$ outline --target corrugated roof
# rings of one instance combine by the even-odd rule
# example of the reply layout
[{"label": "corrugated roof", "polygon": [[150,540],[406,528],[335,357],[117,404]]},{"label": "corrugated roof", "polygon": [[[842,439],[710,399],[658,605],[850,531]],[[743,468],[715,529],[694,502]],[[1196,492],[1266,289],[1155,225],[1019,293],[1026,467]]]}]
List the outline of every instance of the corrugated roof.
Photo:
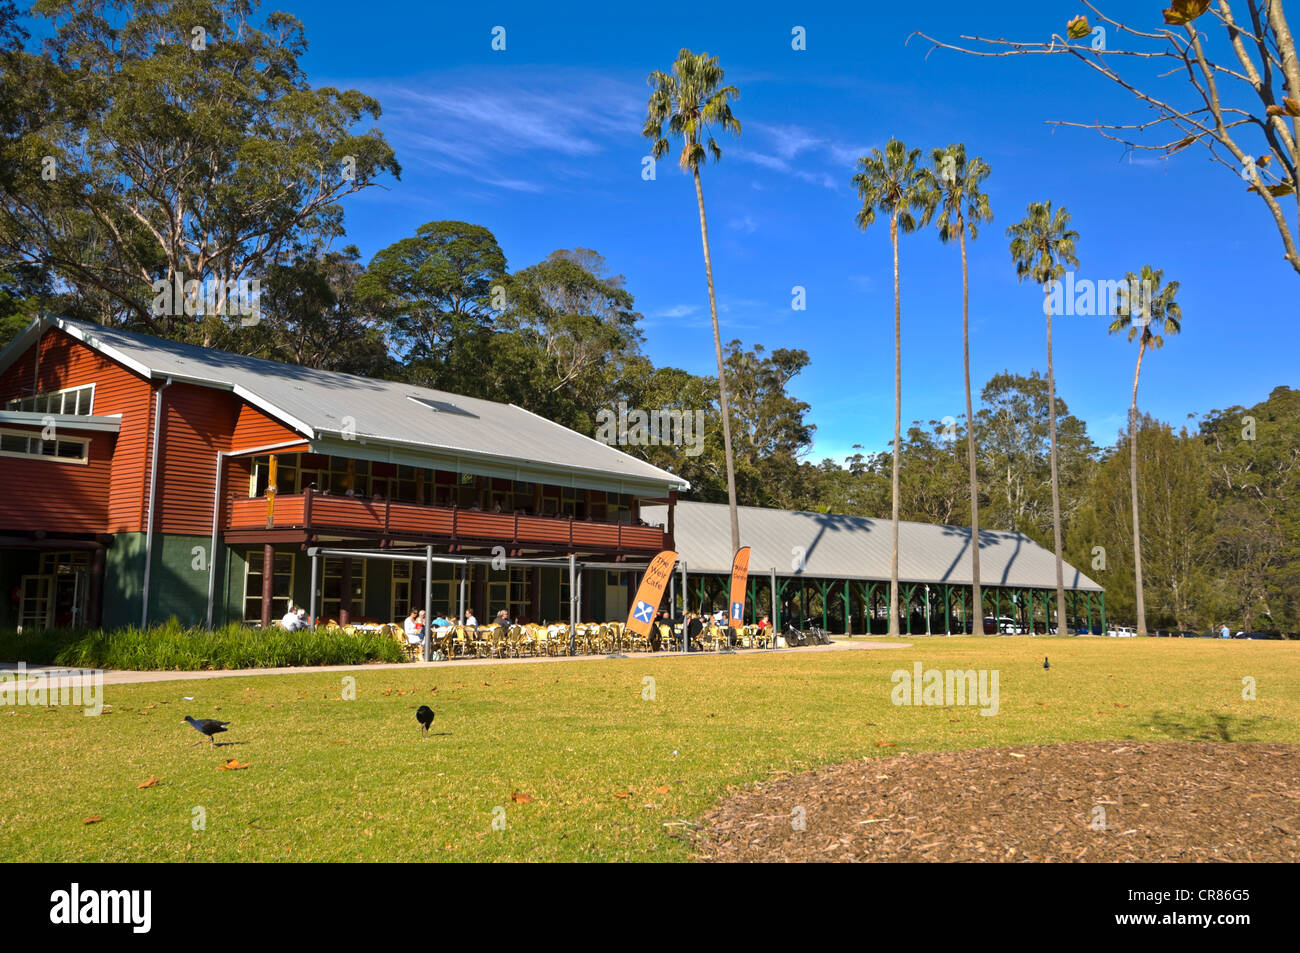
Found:
[{"label": "corrugated roof", "polygon": [[[741,546],[751,546],[750,572],[764,575],[774,568],[779,576],[795,576],[794,564],[802,547],[805,577],[889,580],[893,529],[889,520],[752,507],[738,507]],[[901,521],[899,552],[899,582],[968,585],[972,582],[969,545],[970,528]],[[1055,589],[1055,556],[1020,533],[981,530],[981,582],[986,586]],[[732,561],[729,509],[727,505],[684,501],[677,503],[674,526],[677,549],[690,572],[729,574]],[[1063,570],[1066,589],[1102,592],[1104,588],[1067,563]],[[640,513],[648,523],[666,524],[667,507],[643,506]]]},{"label": "corrugated roof", "polygon": [[[325,444],[336,443],[350,427],[350,445],[378,443],[414,450],[431,449],[445,456],[484,460],[494,464],[482,472],[507,473],[512,464],[533,463],[587,475],[588,479],[572,479],[572,485],[616,486],[630,493],[638,488],[660,492],[689,485],[682,478],[514,405],[463,396],[454,393],[249,357],[66,318],[45,318],[46,322],[61,328],[110,357],[151,378],[165,377],[230,390],[302,433]],[[17,353],[3,355],[12,362]],[[25,347],[15,340],[16,351]]]}]

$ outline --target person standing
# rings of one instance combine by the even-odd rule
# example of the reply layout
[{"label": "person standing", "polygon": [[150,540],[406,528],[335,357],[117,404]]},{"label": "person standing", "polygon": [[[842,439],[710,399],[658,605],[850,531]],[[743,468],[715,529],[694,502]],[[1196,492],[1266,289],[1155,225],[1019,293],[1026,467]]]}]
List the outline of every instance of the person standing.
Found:
[{"label": "person standing", "polygon": [[698,640],[703,630],[703,623],[698,613],[691,612],[687,612],[687,621],[684,631],[686,649],[689,651],[690,644]]},{"label": "person standing", "polygon": [[1231,632],[1225,621],[1221,627],[1220,635],[1221,639],[1231,639]]}]

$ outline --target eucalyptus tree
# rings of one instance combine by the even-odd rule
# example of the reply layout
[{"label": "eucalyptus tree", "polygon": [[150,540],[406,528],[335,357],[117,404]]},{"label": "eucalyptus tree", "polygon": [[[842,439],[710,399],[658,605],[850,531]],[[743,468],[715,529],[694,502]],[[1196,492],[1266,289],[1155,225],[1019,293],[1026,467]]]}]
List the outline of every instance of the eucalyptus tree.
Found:
[{"label": "eucalyptus tree", "polygon": [[1079,234],[1069,228],[1070,216],[1064,206],[1053,210],[1052,202],[1029,203],[1025,219],[1007,228],[1007,237],[1011,239],[1009,249],[1015,265],[1018,280],[1031,279],[1043,288],[1047,335],[1047,375],[1054,546],[1056,568],[1057,621],[1058,633],[1063,634],[1069,629],[1065,607],[1057,435],[1056,407],[1052,342],[1052,285],[1063,277],[1066,265],[1079,267],[1074,247]]},{"label": "eucalyptus tree", "polygon": [[[291,260],[320,240],[342,235],[342,197],[374,186],[384,174],[401,174],[392,150],[372,123],[381,115],[378,101],[356,90],[312,86],[300,62],[308,47],[301,22],[286,12],[270,12],[259,26],[253,0],[195,0],[181,4],[45,0],[33,8],[45,37],[41,54],[13,51],[7,59],[5,126],[0,164],[7,169],[0,192],[0,257],[44,268],[108,318],[120,319],[165,336],[207,338],[228,308],[231,283],[264,278],[274,264]],[[193,307],[159,302],[156,283],[165,288],[209,281],[219,293],[214,307]]]},{"label": "eucalyptus tree", "polygon": [[899,540],[899,467],[901,447],[901,310],[899,288],[899,234],[911,232],[929,222],[938,200],[933,175],[922,163],[920,149],[908,150],[900,140],[891,137],[883,154],[878,148],[857,160],[858,171],[852,178],[862,204],[856,216],[856,224],[864,231],[876,221],[877,212],[888,218],[893,256],[895,366],[895,403],[891,503],[892,539],[889,634],[898,636]]},{"label": "eucalyptus tree", "polygon": [[733,552],[740,548],[734,459],[731,439],[729,406],[723,352],[719,327],[705,207],[700,170],[708,155],[718,162],[723,154],[712,133],[713,128],[740,136],[742,126],[732,113],[730,101],[739,97],[737,87],[723,84],[724,73],[716,58],[705,53],[695,54],[683,47],[668,73],[656,70],[649,74],[648,82],[652,89],[642,134],[653,142],[651,154],[656,160],[667,154],[670,148],[668,136],[682,138],[679,167],[692,175],[696,192],[717,364],[721,418],[723,431]]},{"label": "eucalyptus tree", "polygon": [[1109,328],[1111,334],[1127,331],[1129,342],[1137,339],[1139,348],[1133,381],[1129,425],[1131,502],[1137,629],[1139,636],[1146,636],[1146,619],[1143,581],[1138,482],[1138,447],[1139,421],[1137,400],[1140,372],[1146,350],[1163,348],[1164,337],[1178,334],[1181,328],[1181,309],[1176,299],[1180,284],[1175,281],[1162,286],[1163,270],[1153,270],[1149,264],[1142,267],[1140,278],[1130,271],[1127,275],[1115,302],[1114,319]]},{"label": "eucalyptus tree", "polygon": [[972,610],[975,625],[979,625],[983,619],[979,542],[979,521],[977,464],[970,367],[969,288],[966,237],[977,238],[979,224],[993,221],[993,217],[988,198],[980,187],[991,171],[982,158],[967,159],[964,144],[956,143],[942,149],[934,149],[931,156],[938,201],[937,227],[940,239],[945,245],[956,237],[960,245],[962,277],[963,359],[966,409],[966,428],[969,475],[972,579]]}]

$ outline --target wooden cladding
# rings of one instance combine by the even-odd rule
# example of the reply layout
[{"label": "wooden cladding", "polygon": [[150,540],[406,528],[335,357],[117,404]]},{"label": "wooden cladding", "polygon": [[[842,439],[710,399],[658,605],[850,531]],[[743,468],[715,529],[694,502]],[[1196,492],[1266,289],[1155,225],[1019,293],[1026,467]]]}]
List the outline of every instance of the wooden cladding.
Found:
[{"label": "wooden cladding", "polygon": [[300,528],[308,532],[337,532],[400,538],[552,545],[561,547],[656,552],[664,547],[664,535],[660,528],[511,514],[487,513],[471,510],[312,494],[280,495],[275,498],[273,527],[267,527],[267,499],[234,499],[228,507],[227,530],[240,530]]},{"label": "wooden cladding", "polygon": [[[3,491],[0,495],[0,526],[4,531],[71,533],[101,533],[107,520],[111,468],[116,435],[83,431],[75,434],[76,438],[90,443],[86,464],[62,462],[51,458],[0,457],[4,475]],[[39,437],[40,429],[14,427],[15,431],[28,430]]]},{"label": "wooden cladding", "polygon": [[155,529],[169,533],[201,535],[211,531],[211,512],[214,495],[215,461],[217,452],[229,449],[230,436],[234,428],[236,412],[233,399],[225,393],[189,384],[174,383],[162,390],[162,431]]},{"label": "wooden cladding", "polygon": [[[112,446],[105,519],[94,531],[100,532],[136,532],[142,528],[147,496],[150,419],[152,415],[152,390],[147,379],[112,361],[58,329],[48,329],[34,347],[29,348],[0,377],[0,406],[15,398],[95,383],[93,412],[97,416],[122,415],[121,430]],[[91,459],[93,464],[99,443],[91,446]]]},{"label": "wooden cladding", "polygon": [[238,451],[280,444],[302,437],[301,435],[265,414],[257,408],[241,401],[238,411],[230,444],[230,448]]}]

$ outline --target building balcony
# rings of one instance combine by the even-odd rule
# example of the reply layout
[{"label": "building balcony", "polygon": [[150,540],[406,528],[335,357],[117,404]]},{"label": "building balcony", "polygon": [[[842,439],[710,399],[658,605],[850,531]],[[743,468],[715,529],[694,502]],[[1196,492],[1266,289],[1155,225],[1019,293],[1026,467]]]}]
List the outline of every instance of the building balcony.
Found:
[{"label": "building balcony", "polygon": [[297,495],[277,494],[271,508],[266,497],[230,499],[225,508],[225,534],[228,541],[251,542],[258,539],[306,537],[312,535],[351,537],[420,543],[424,542],[569,550],[630,551],[653,554],[669,546],[662,528],[515,513],[486,512],[478,510],[319,494],[309,491]]}]

